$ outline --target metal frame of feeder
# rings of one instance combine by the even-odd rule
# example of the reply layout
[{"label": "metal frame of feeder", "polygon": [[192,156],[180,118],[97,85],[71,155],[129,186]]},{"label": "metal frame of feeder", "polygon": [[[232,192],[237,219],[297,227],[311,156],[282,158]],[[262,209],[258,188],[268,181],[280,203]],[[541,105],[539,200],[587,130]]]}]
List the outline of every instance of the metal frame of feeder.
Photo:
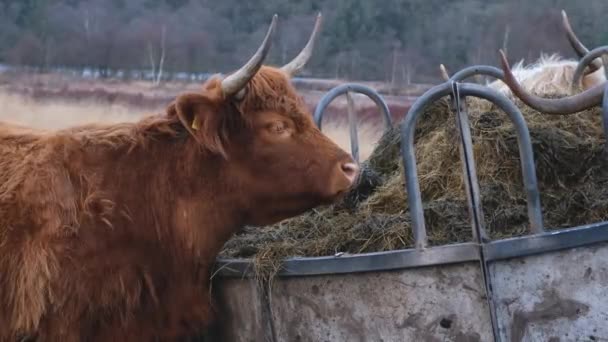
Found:
[{"label": "metal frame of feeder", "polygon": [[[599,57],[602,57],[605,78],[608,79],[608,72],[606,56],[608,53],[608,46],[602,46],[589,51],[586,55],[581,58],[574,73],[571,88],[572,91],[578,86],[580,86],[583,73],[585,69],[594,60]],[[607,141],[603,150],[608,151],[608,81],[604,86],[604,90],[601,103],[602,109],[602,121],[604,136]]]},{"label": "metal frame of feeder", "polygon": [[[457,86],[461,97],[471,96],[479,97],[492,102],[505,111],[516,128],[522,163],[522,170],[528,201],[528,211],[531,235],[498,240],[461,243],[433,247],[428,247],[422,204],[416,170],[413,136],[416,119],[426,106],[443,97],[453,95],[453,83],[478,74],[502,78],[502,71],[494,67],[486,66],[472,66],[455,73],[448,81],[432,88],[416,100],[401,123],[402,151],[409,205],[415,239],[415,247],[409,249],[351,255],[347,254],[318,257],[293,257],[285,260],[277,276],[301,276],[338,274],[398,269],[455,263],[483,259],[477,246],[481,243],[485,261],[492,261],[555,251],[608,241],[608,222],[604,222],[553,231],[544,231],[540,199],[535,172],[531,141],[526,123],[518,108],[505,96],[487,87],[475,84],[464,83]],[[358,84],[345,84],[334,88],[325,94],[315,111],[314,118],[320,128],[323,112],[336,97],[349,91],[360,92],[368,96],[388,112],[388,107],[380,95],[369,88]],[[218,258],[216,268],[219,275],[227,277],[248,277],[253,275],[253,264],[251,259]],[[390,123],[390,113],[385,116]]]},{"label": "metal frame of feeder", "polygon": [[[506,268],[512,267],[513,260],[524,261],[526,257],[582,247],[608,242],[608,222],[604,222],[545,232],[531,140],[525,120],[518,108],[507,97],[488,87],[475,84],[459,82],[469,77],[480,74],[503,79],[503,74],[499,69],[487,66],[473,66],[462,70],[450,77],[446,82],[433,87],[415,101],[400,125],[402,162],[404,166],[407,195],[415,243],[413,248],[383,252],[355,254],[339,253],[333,256],[313,257],[294,257],[285,259],[276,275],[280,278],[323,276],[357,273],[391,271],[469,263],[479,263],[487,304],[492,334],[499,342],[510,324],[504,313],[505,280],[500,278]],[[414,148],[414,136],[417,119],[429,105],[446,96],[450,97],[460,139],[459,145],[472,228],[472,242],[433,246],[428,245],[421,194],[417,175]],[[493,103],[507,115],[515,127],[518,141],[521,167],[527,200],[529,227],[529,235],[491,241],[486,234],[481,205],[481,199],[472,150],[471,134],[465,98],[470,96],[484,99]],[[225,278],[254,278],[255,274],[252,259],[218,259],[215,274]],[[337,87],[325,94],[315,112],[315,121],[320,128],[324,110],[334,98],[355,89],[366,89],[357,85],[348,84]],[[261,315],[268,321],[272,321],[268,295],[265,288],[260,297],[263,302]],[[388,108],[380,96],[373,92],[376,102],[382,108],[386,108],[385,114],[389,121]],[[604,94],[604,114],[608,108],[608,90]],[[352,134],[353,115],[349,115]]]},{"label": "metal frame of feeder", "polygon": [[333,88],[322,97],[317,106],[313,115],[314,121],[318,128],[322,130],[322,121],[325,111],[330,104],[334,100],[339,96],[345,94],[347,99],[347,107],[351,145],[351,153],[356,162],[359,163],[359,146],[357,128],[357,118],[352,97],[352,93],[357,93],[365,95],[377,105],[383,115],[385,126],[385,130],[392,128],[392,120],[388,106],[379,93],[373,89],[363,85],[351,83],[346,83]]}]

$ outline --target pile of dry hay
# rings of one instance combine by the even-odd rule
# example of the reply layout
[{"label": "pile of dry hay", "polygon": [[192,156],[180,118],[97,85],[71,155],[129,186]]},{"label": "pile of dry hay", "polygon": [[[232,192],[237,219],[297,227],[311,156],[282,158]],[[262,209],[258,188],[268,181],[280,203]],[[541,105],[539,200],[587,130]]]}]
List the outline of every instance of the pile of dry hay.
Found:
[{"label": "pile of dry hay", "polygon": [[[413,242],[401,161],[398,128],[385,133],[371,156],[364,164],[365,173],[361,183],[343,203],[311,211],[305,214],[269,227],[246,229],[227,243],[222,252],[222,257],[253,258],[257,275],[265,279],[275,274],[284,258],[292,256],[320,256],[333,255],[338,252],[357,253],[393,250],[411,247]],[[607,159],[603,154],[604,140],[601,122],[601,108],[596,108],[569,116],[542,115],[515,99],[526,120],[532,140],[545,226],[549,229],[569,227],[608,219],[608,173],[604,167]],[[454,116],[449,109],[448,97],[429,107],[418,121],[415,141],[420,187],[424,204],[425,219],[430,245],[438,245],[472,240]],[[514,128],[505,114],[487,101],[468,97],[475,158],[487,231],[493,239],[527,234],[528,221],[517,140]]]}]

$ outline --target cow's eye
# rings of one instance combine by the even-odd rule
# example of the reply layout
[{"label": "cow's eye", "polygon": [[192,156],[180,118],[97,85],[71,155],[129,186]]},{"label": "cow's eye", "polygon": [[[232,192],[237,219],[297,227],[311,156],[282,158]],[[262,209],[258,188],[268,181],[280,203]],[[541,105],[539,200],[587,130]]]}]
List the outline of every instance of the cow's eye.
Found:
[{"label": "cow's eye", "polygon": [[271,125],[271,130],[273,133],[280,134],[284,133],[286,129],[286,126],[284,122],[276,122]]}]

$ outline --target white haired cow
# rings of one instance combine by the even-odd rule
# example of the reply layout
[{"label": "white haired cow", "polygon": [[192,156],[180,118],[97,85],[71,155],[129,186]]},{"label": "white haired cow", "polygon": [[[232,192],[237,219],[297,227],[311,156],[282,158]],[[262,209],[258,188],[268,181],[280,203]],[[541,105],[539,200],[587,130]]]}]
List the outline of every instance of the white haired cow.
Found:
[{"label": "white haired cow", "polygon": [[[535,62],[525,66],[523,59],[514,65],[510,70],[513,76],[523,91],[537,95],[542,94],[571,95],[574,76],[579,62],[578,60],[562,58],[558,53],[552,54],[541,54],[540,58]],[[585,91],[607,82],[601,59],[597,58],[584,71],[580,84],[581,91]],[[562,24],[569,42],[579,58],[584,57],[589,51],[576,36],[572,29],[565,11],[562,10]],[[494,80],[486,85],[509,97],[513,96],[511,88],[501,80]],[[447,80],[449,77],[443,65],[441,67],[442,77]]]},{"label": "white haired cow", "polygon": [[[512,69],[512,73],[520,85],[528,92],[534,94],[555,94],[566,95],[570,94],[572,84],[575,71],[579,61],[568,59],[563,59],[557,54],[548,55],[542,53],[541,56],[535,63],[525,66],[522,60],[515,64]],[[584,74],[581,82],[582,90],[586,90],[603,83],[606,82],[603,67],[595,70],[589,70]],[[512,96],[511,90],[502,80],[495,80],[486,85],[508,96]]]}]

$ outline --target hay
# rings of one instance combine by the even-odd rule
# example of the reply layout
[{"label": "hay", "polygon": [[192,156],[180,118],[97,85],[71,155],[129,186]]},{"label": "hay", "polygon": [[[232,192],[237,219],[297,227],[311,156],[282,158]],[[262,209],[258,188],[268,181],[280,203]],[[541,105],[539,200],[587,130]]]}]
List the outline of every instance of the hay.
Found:
[{"label": "hay", "polygon": [[[249,227],[229,241],[222,252],[222,257],[253,258],[258,276],[265,280],[274,275],[284,258],[294,256],[326,256],[340,252],[351,253],[373,252],[409,248],[413,243],[401,161],[398,130],[394,129],[385,133],[370,157],[363,165],[364,173],[361,183],[342,203],[312,211],[269,227],[257,228]],[[549,230],[608,220],[608,174],[602,152],[604,141],[601,122],[601,109],[597,108],[568,116],[543,115],[515,100],[526,120],[531,134],[545,226]],[[448,99],[444,98],[427,109],[418,122],[415,141],[420,187],[424,204],[425,219],[430,245],[436,245],[472,241],[472,236],[464,187],[455,122],[448,105]],[[476,164],[480,186],[486,229],[492,239],[525,235],[528,228],[526,197],[524,192],[515,130],[505,114],[487,101],[469,98],[468,101]]]}]

